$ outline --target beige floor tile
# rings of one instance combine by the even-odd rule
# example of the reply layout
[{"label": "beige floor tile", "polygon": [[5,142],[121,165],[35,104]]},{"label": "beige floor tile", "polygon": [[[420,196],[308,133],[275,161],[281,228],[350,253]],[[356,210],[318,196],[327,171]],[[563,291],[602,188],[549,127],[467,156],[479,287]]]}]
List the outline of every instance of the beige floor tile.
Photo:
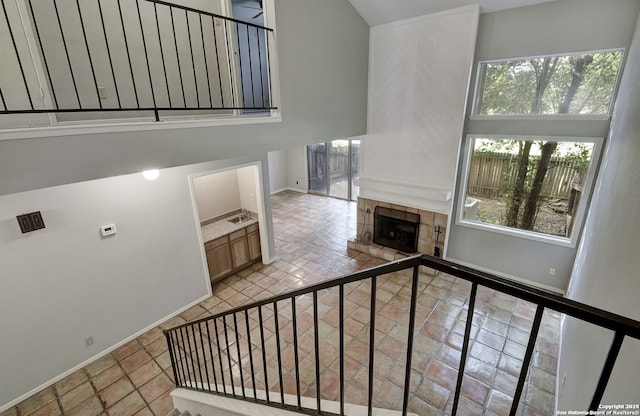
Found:
[{"label": "beige floor tile", "polygon": [[81,403],[89,399],[96,394],[91,384],[88,381],[71,390],[63,395],[59,397],[62,407],[65,412],[70,410],[76,407]]}]

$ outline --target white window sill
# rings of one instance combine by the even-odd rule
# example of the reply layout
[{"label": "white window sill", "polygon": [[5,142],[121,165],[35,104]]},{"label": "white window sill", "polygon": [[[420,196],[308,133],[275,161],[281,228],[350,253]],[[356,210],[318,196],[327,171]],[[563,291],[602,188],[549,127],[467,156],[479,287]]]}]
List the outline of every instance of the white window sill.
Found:
[{"label": "white window sill", "polygon": [[568,114],[549,114],[545,115],[541,114],[529,115],[480,115],[474,114],[469,116],[469,119],[474,121],[478,120],[485,121],[511,121],[515,120],[528,121],[547,121],[551,120],[580,121],[586,121],[590,120],[599,121],[608,121],[612,117],[609,115],[590,115]]},{"label": "white window sill", "polygon": [[576,246],[576,240],[566,237],[562,237],[545,234],[532,231],[521,230],[512,228],[475,221],[462,219],[455,221],[457,225],[476,229],[510,236],[518,238],[523,238],[548,244],[552,244],[564,247],[568,247],[572,248]]}]

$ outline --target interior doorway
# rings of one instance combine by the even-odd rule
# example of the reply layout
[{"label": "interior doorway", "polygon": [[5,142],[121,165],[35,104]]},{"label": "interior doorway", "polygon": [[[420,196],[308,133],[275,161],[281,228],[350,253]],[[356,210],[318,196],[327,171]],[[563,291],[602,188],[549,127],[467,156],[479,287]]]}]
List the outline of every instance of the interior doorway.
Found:
[{"label": "interior doorway", "polygon": [[339,139],[332,141],[314,144],[307,146],[307,165],[309,181],[308,187],[309,193],[324,195],[347,200],[357,200],[359,192],[359,181],[361,168],[360,145],[360,139]]}]

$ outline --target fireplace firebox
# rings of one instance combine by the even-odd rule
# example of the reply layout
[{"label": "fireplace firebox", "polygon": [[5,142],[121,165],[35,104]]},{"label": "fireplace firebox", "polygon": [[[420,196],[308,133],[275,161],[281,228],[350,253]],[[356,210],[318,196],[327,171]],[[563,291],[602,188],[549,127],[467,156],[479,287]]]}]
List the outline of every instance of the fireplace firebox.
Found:
[{"label": "fireplace firebox", "polygon": [[419,214],[402,211],[384,207],[376,206],[374,213],[374,234],[373,243],[396,249],[406,253],[413,253],[417,252],[418,244],[418,237],[420,218]]}]

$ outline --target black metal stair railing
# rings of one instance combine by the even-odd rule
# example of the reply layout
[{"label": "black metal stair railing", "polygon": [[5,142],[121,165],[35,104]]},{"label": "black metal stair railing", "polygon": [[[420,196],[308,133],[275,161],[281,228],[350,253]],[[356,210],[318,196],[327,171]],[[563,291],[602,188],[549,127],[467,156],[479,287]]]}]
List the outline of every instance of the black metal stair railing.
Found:
[{"label": "black metal stair railing", "polygon": [[[376,374],[376,340],[378,307],[377,290],[382,281],[397,281],[403,271],[411,272],[411,276],[405,276],[409,295],[406,350],[397,352],[404,360],[404,390],[401,410],[403,415],[407,414],[411,381],[416,319],[419,312],[418,294],[422,266],[462,279],[468,289],[466,321],[451,415],[457,415],[465,372],[475,306],[479,287],[491,289],[535,304],[536,308],[509,415],[516,414],[533,355],[545,309],[553,310],[612,331],[615,336],[588,410],[597,410],[624,338],[629,337],[640,339],[640,322],[617,315],[438,258],[421,254],[256,302],[164,331],[168,344],[176,386],[245,400],[307,414],[345,415],[346,356],[350,354],[346,341],[347,337],[361,347],[359,352],[367,369],[360,384],[366,387],[366,406],[370,416],[373,410],[373,387]],[[358,332],[360,339],[354,340],[345,323],[345,307],[351,307],[356,298],[368,304],[368,337]],[[335,388],[335,380],[324,381],[321,369],[337,372],[339,404],[331,406],[322,399],[323,388]],[[319,308],[336,308],[338,333],[324,333],[319,317]],[[315,379],[315,391],[304,391],[304,379]],[[318,300],[332,295],[330,306]]]},{"label": "black metal stair railing", "polygon": [[79,113],[99,113],[93,117],[100,119],[105,113],[138,115],[152,112],[156,121],[160,121],[160,114],[213,114],[266,113],[277,108],[273,101],[269,57],[270,45],[274,40],[271,28],[160,0],[26,0],[23,10],[8,0],[1,0],[0,20],[6,27],[0,31],[0,46],[5,50],[3,68],[0,78],[0,114]]}]

